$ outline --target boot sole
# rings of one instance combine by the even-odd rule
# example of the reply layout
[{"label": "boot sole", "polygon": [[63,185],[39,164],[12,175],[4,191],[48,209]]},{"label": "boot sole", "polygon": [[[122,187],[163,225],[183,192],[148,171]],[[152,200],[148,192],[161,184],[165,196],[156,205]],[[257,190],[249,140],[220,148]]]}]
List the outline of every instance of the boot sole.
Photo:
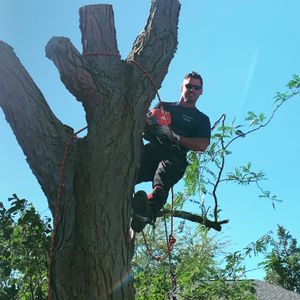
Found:
[{"label": "boot sole", "polygon": [[131,228],[136,232],[141,232],[147,224],[147,217],[146,217],[148,210],[148,199],[147,194],[143,191],[138,191],[134,196],[133,200],[132,201],[133,215],[131,224]]}]

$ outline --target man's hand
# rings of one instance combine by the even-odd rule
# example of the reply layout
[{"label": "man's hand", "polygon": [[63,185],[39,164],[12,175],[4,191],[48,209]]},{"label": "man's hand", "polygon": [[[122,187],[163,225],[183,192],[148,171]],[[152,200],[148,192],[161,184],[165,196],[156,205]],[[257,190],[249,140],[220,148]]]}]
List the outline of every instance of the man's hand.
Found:
[{"label": "man's hand", "polygon": [[180,141],[180,136],[173,131],[172,130],[170,126],[157,126],[156,131],[157,135],[160,140],[168,142],[172,142],[179,143]]}]

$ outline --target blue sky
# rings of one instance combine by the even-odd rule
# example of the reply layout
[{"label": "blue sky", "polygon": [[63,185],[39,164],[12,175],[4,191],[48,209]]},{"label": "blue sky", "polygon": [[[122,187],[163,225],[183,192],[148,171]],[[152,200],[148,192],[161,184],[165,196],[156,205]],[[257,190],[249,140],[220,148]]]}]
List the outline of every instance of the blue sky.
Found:
[{"label": "blue sky", "polygon": [[[273,108],[274,96],[277,91],[285,91],[285,85],[291,78],[293,74],[300,74],[300,54],[299,20],[300,2],[296,0],[253,0],[249,1],[231,0],[224,1],[182,0],[179,27],[179,46],[159,93],[164,101],[177,101],[180,95],[180,86],[183,76],[192,70],[198,71],[204,77],[204,93],[198,102],[198,108],[210,116],[212,123],[223,113],[227,113],[227,122],[235,118],[239,124],[245,124],[244,119],[248,111],[263,112],[268,116]],[[300,242],[299,221],[298,171],[300,167],[300,151],[298,114],[300,107],[299,96],[284,105],[268,127],[234,144],[231,149],[233,153],[228,159],[227,172],[234,167],[251,161],[254,169],[262,169],[267,175],[269,180],[264,182],[263,187],[275,194],[284,201],[273,210],[270,201],[258,197],[259,191],[253,187],[239,187],[232,185],[221,186],[219,197],[223,218],[230,218],[230,223],[224,227],[222,236],[231,241],[235,249],[240,249],[270,230],[276,230],[276,224],[283,224]],[[77,130],[85,126],[84,114],[81,106],[64,87],[52,62],[45,57],[45,45],[53,35],[69,37],[75,46],[81,51],[78,8],[84,5],[95,4],[88,1],[81,1],[0,0],[0,39],[10,44],[44,95],[55,114],[65,123]],[[40,212],[48,213],[46,200],[35,178],[32,174],[8,124],[0,110],[0,183],[0,200],[4,201],[13,193],[32,201]],[[114,7],[118,44],[122,58],[126,58],[136,37],[142,30],[146,22],[151,0],[105,1]],[[248,277],[261,278],[262,272],[251,272]],[[177,190],[183,185],[178,184]]]}]

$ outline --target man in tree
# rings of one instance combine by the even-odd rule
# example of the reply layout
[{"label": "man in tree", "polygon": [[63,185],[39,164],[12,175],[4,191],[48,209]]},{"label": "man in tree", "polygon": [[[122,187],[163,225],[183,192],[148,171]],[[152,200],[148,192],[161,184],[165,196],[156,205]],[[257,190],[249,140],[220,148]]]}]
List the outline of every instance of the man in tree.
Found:
[{"label": "man in tree", "polygon": [[197,100],[203,91],[203,81],[201,76],[197,72],[193,72],[186,75],[181,86],[181,97],[179,102],[161,102],[147,115],[144,138],[150,142],[143,147],[139,172],[137,178],[137,183],[148,181],[152,181],[153,191],[148,195],[143,191],[138,191],[133,198],[133,210],[134,212],[131,225],[132,229],[136,232],[141,232],[147,223],[153,223],[155,219],[155,214],[163,207],[167,200],[169,189],[183,177],[187,164],[186,154],[189,150],[198,151],[205,151],[210,142],[210,122],[208,117],[196,108],[196,104]]}]

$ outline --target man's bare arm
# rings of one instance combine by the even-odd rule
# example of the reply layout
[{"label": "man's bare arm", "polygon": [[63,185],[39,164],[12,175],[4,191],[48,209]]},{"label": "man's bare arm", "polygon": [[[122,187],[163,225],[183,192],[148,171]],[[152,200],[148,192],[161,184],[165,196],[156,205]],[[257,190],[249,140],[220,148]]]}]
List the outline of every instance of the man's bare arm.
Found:
[{"label": "man's bare arm", "polygon": [[180,136],[180,139],[179,144],[186,148],[190,150],[197,151],[205,151],[210,143],[208,138],[198,138],[192,137],[194,138]]}]

